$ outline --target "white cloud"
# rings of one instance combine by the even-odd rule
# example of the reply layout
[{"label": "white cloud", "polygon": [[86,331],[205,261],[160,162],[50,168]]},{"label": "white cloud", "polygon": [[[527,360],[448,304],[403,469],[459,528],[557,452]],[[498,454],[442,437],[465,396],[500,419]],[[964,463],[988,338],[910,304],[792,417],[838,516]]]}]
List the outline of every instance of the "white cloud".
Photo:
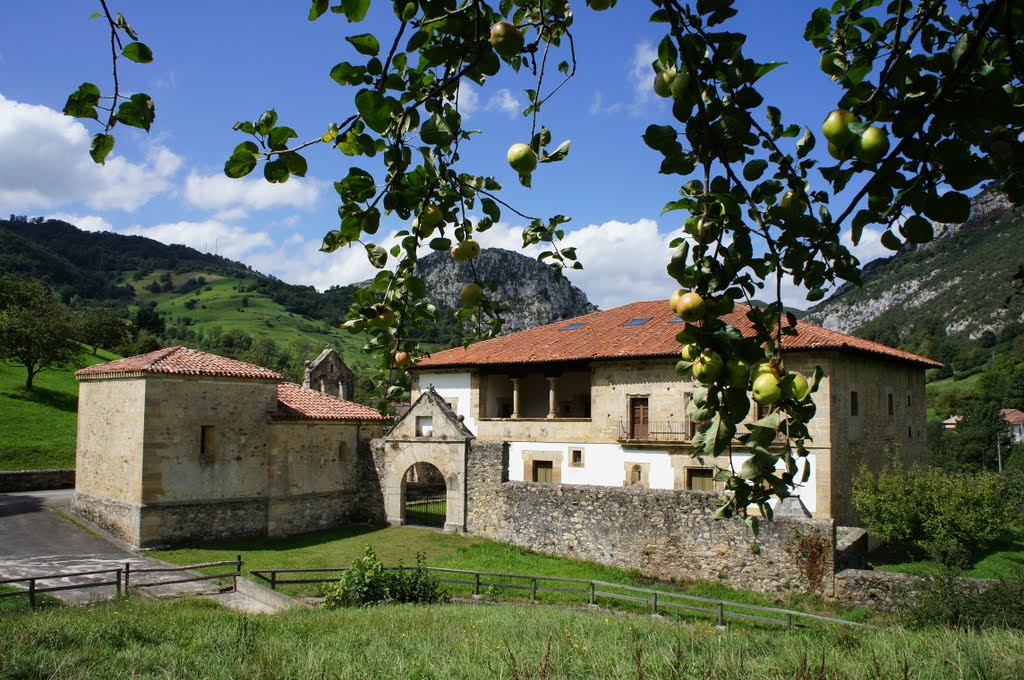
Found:
[{"label": "white cloud", "polygon": [[588,111],[590,115],[609,115],[619,112],[624,106],[622,102],[616,102],[606,105],[604,103],[604,93],[598,89],[594,94]]},{"label": "white cloud", "polygon": [[184,221],[147,226],[134,225],[125,229],[118,230],[118,233],[144,236],[168,244],[182,244],[204,252],[208,252],[239,260],[244,258],[248,264],[254,259],[254,254],[275,244],[269,234],[263,231],[252,231],[238,225],[229,224],[216,220],[208,220],[200,222]]},{"label": "white cloud", "polygon": [[855,246],[852,241],[852,230],[846,230],[841,237],[841,243],[845,246],[864,264],[879,258],[892,256],[894,253],[883,246],[880,241],[883,230],[865,226],[859,244]]},{"label": "white cloud", "polygon": [[642,113],[645,106],[652,98],[654,72],[651,67],[652,62],[658,59],[657,52],[651,42],[643,41],[635,46],[632,67],[629,74],[629,79],[633,87],[634,98],[632,108],[634,114]]},{"label": "white cloud", "polygon": [[111,223],[101,216],[91,215],[81,215],[65,213],[48,214],[46,218],[62,221],[77,227],[82,230],[96,232],[113,232],[115,230]]},{"label": "white cloud", "polygon": [[471,83],[463,79],[459,83],[457,93],[458,106],[460,114],[465,118],[468,118],[479,109],[479,95],[478,88]]},{"label": "white cloud", "polygon": [[506,114],[511,118],[519,114],[523,107],[521,101],[516,97],[512,93],[508,88],[500,88],[494,95],[490,97],[486,106],[486,110],[491,111],[495,110]]},{"label": "white cloud", "polygon": [[165,147],[151,143],[143,163],[132,163],[116,153],[109,155],[105,166],[95,165],[87,153],[92,135],[82,123],[48,107],[26,104],[7,99],[0,95],[0,178],[0,203],[20,212],[36,209],[50,209],[77,202],[83,202],[92,209],[136,210],[155,196],[171,189],[171,179],[181,165],[181,159]]},{"label": "white cloud", "polygon": [[202,176],[191,172],[185,181],[185,199],[192,205],[201,209],[217,211],[215,217],[221,220],[237,220],[253,210],[261,210],[285,206],[296,208],[311,208],[319,198],[320,186],[316,181],[291,178],[287,183],[271,184],[260,178],[233,179],[223,175]]}]

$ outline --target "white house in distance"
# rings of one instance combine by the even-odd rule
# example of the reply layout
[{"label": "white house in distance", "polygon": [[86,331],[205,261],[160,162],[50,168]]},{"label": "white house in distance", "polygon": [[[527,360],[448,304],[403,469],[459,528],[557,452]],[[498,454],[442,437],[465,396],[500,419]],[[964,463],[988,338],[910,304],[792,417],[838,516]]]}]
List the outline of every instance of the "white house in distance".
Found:
[{"label": "white house in distance", "polygon": [[[713,460],[696,456],[691,441],[698,425],[688,420],[685,406],[697,384],[675,373],[680,347],[676,337],[682,325],[665,301],[638,302],[423,357],[414,369],[412,400],[432,386],[478,439],[509,442],[509,479],[541,482],[716,491],[715,466],[728,467],[728,458]],[[926,453],[924,372],[939,362],[799,321],[795,337],[785,337],[785,368],[811,374],[817,364],[827,374],[814,398],[818,413],[811,422],[810,479],[798,492],[803,505],[816,517],[833,518],[843,525],[857,522],[851,501],[852,480],[863,463],[876,470],[885,463],[887,447],[897,447],[907,461],[923,460]],[[745,306],[740,305],[724,320],[745,333],[752,333]],[[732,462],[738,466],[745,455],[739,451]]]}]

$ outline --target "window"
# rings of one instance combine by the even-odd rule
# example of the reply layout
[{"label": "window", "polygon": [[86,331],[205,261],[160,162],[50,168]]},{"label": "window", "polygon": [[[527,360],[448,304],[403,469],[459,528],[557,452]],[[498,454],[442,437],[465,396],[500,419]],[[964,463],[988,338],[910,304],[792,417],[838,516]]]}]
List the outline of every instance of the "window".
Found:
[{"label": "window", "polygon": [[680,323],[684,320],[680,317],[676,316],[669,320],[668,323]]},{"label": "window", "polygon": [[686,489],[700,491],[715,491],[714,482],[715,470],[708,468],[687,468],[685,472],[686,476]]},{"label": "window", "polygon": [[212,452],[212,444],[211,440],[212,436],[212,426],[206,425],[201,426],[200,441],[200,455],[204,456]]},{"label": "window", "polygon": [[850,395],[850,416],[859,416],[859,409],[858,394],[856,391],[852,391]]},{"label": "window", "polygon": [[416,437],[432,437],[432,416],[416,416]]},{"label": "window", "polygon": [[571,467],[584,467],[584,450],[581,448],[570,448],[569,465]]},{"label": "window", "polygon": [[911,397],[908,393],[907,398],[907,407],[910,407],[911,405]]},{"label": "window", "polygon": [[576,330],[585,326],[586,322],[580,323],[573,323],[561,328],[562,331],[567,331]]},{"label": "window", "polygon": [[892,417],[894,414],[894,398],[892,393],[887,394],[887,406],[888,416]]},{"label": "window", "polygon": [[549,483],[553,483],[553,462],[549,460],[547,461],[534,461],[532,471],[532,482]]},{"label": "window", "polygon": [[913,437],[912,428],[911,426],[908,426],[908,438],[912,438]]},{"label": "window", "polygon": [[649,435],[649,405],[647,397],[631,397],[629,401],[630,407],[630,416],[629,439],[647,439]]},{"label": "window", "polygon": [[643,473],[642,469],[640,465],[633,465],[630,471],[630,485],[633,486],[640,485],[643,480]]},{"label": "window", "polygon": [[644,317],[642,318],[635,318],[631,319],[623,324],[625,326],[637,326],[642,325],[650,321],[652,317]]}]

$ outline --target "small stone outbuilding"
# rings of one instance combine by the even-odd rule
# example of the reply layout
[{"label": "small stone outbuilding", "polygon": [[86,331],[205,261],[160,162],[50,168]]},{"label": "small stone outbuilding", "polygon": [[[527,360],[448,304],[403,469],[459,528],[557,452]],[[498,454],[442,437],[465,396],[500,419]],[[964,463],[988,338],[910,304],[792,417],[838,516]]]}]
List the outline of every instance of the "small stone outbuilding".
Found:
[{"label": "small stone outbuilding", "polygon": [[76,374],[80,382],[74,509],[135,547],[145,547],[228,537],[295,534],[366,519],[366,508],[379,506],[380,487],[364,481],[361,461],[368,460],[369,440],[381,436],[387,419],[372,409],[285,381],[281,375],[266,368],[183,347],[172,347],[83,369]]}]

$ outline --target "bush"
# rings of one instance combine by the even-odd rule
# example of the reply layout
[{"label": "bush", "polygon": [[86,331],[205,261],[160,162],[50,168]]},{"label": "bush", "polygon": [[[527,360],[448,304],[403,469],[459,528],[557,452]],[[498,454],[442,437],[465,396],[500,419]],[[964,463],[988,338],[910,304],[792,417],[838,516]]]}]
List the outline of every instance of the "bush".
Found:
[{"label": "bush", "polygon": [[429,604],[449,601],[449,595],[425,567],[423,553],[417,553],[415,569],[403,569],[401,561],[397,569],[388,569],[382,564],[372,548],[368,546],[363,556],[357,559],[338,582],[327,590],[322,604],[326,608],[365,606],[384,603],[400,603]]},{"label": "bush", "polygon": [[866,467],[862,468],[854,485],[853,498],[855,506],[870,533],[885,543],[904,545],[948,566],[964,567],[982,551],[1004,539],[1010,531],[1007,522],[1011,509],[1008,499],[1006,478],[997,474],[955,475],[936,468],[917,466],[905,469],[896,454],[876,478]]},{"label": "bush", "polygon": [[907,593],[897,605],[897,612],[906,624],[911,626],[936,625],[965,628],[1024,628],[1024,576],[1003,580],[982,591],[969,579],[958,578],[953,570],[943,575],[924,579],[912,593]]}]

